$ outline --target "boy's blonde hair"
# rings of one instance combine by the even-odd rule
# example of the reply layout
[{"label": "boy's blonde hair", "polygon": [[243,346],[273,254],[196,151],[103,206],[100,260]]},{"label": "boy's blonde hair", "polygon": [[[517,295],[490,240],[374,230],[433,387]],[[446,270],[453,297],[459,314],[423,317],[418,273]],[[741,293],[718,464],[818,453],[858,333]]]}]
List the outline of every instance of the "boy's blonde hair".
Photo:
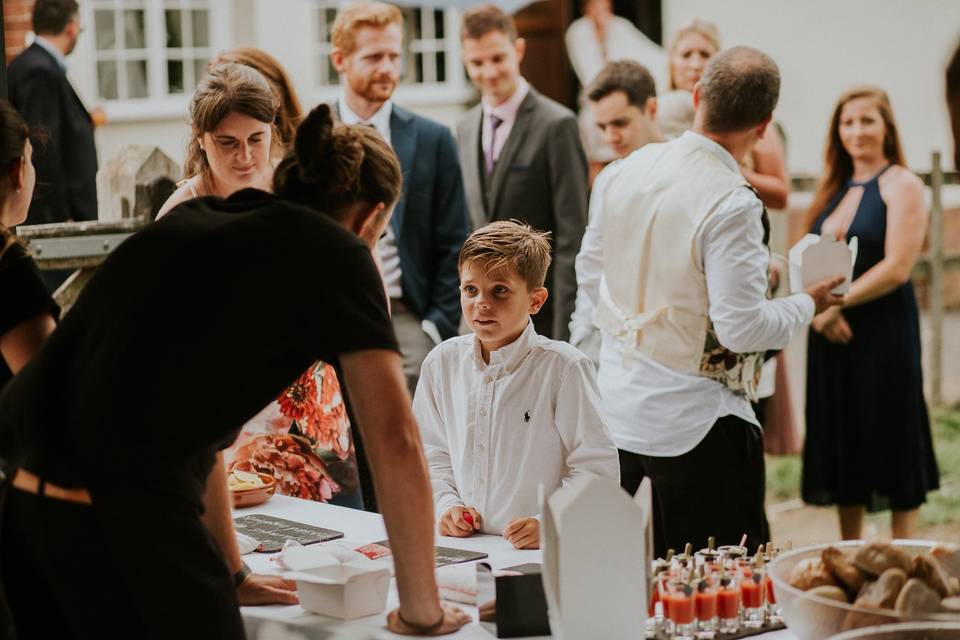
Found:
[{"label": "boy's blonde hair", "polygon": [[380,2],[361,2],[349,6],[338,12],[333,24],[331,34],[331,43],[345,55],[351,55],[356,50],[356,32],[363,27],[384,28],[392,24],[403,25],[403,16],[399,8],[393,5]]},{"label": "boy's blonde hair", "polygon": [[530,290],[544,286],[547,271],[551,262],[550,233],[536,230],[530,226],[517,220],[492,222],[474,231],[466,240],[459,255],[458,270],[467,263],[477,261],[485,265],[488,272],[506,267],[514,270],[524,279]]}]

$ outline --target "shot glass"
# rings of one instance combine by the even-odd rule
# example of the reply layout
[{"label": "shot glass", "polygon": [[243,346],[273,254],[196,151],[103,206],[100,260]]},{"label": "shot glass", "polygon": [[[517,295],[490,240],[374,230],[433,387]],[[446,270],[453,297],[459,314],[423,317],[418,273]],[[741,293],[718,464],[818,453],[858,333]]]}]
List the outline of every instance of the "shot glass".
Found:
[{"label": "shot glass", "polygon": [[768,573],[764,575],[764,582],[766,598],[767,620],[772,624],[779,624],[783,622],[782,611],[782,607],[777,601],[772,581]]},{"label": "shot glass", "polygon": [[673,640],[695,640],[697,628],[695,595],[693,588],[685,582],[670,582],[668,588],[669,616],[673,629],[669,637]]},{"label": "shot glass", "polygon": [[765,586],[763,582],[766,572],[762,567],[754,567],[748,575],[744,574],[740,582],[743,610],[743,627],[754,629],[763,626],[766,618],[765,595]]},{"label": "shot glass", "polygon": [[723,633],[735,633],[739,631],[741,622],[740,615],[742,596],[740,587],[734,577],[721,577],[717,603],[719,622],[719,631]]},{"label": "shot glass", "polygon": [[696,635],[699,640],[713,640],[719,627],[718,608],[718,590],[712,581],[704,580],[698,583],[695,595],[695,610],[697,621],[697,631]]}]

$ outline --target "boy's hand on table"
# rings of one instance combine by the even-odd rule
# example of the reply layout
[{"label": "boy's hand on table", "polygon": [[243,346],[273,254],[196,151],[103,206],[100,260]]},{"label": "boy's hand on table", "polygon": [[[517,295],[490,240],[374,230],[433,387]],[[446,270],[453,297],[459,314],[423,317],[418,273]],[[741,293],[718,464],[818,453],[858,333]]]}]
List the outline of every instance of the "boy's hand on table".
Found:
[{"label": "boy's hand on table", "polygon": [[482,521],[481,515],[472,507],[467,507],[457,506],[449,509],[441,516],[439,527],[441,535],[456,537],[467,537],[480,530]]},{"label": "boy's hand on table", "polygon": [[503,537],[507,540],[517,549],[540,549],[540,524],[538,520],[534,518],[525,517],[516,519],[510,522],[503,531]]}]

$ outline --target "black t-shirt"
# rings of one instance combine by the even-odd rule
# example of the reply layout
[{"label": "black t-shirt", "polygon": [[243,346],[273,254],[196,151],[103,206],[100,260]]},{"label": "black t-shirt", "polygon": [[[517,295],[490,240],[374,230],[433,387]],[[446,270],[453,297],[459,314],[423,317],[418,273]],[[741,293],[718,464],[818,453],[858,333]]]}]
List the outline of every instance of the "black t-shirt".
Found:
[{"label": "black t-shirt", "polygon": [[[44,312],[48,312],[55,319],[59,316],[60,310],[48,292],[36,264],[21,244],[13,243],[0,256],[0,337],[24,322]],[[0,390],[13,377],[12,370],[0,354]],[[5,239],[0,234],[0,247]]]},{"label": "black t-shirt", "polygon": [[371,349],[397,350],[381,279],[367,247],[354,235],[317,211],[282,201],[267,193],[248,188],[227,199],[201,198],[183,204],[118,247],[90,281],[72,309],[35,359],[9,384],[0,400],[0,458],[23,465],[54,483],[106,492],[120,486],[146,488],[198,500],[215,451],[229,443],[243,424],[262,409],[316,360],[337,363],[341,353]]}]

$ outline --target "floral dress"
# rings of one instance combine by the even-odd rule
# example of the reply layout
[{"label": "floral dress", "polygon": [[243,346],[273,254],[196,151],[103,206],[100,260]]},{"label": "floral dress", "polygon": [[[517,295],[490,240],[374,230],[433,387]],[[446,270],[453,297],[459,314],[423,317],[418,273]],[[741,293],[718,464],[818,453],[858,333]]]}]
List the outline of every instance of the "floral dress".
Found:
[{"label": "floral dress", "polygon": [[330,364],[318,361],[305,372],[273,402],[245,425],[234,444],[225,453],[228,471],[236,469],[271,474],[277,481],[278,492],[286,495],[327,503],[339,495],[357,493],[359,484],[355,452],[351,435],[350,422],[336,371]]}]

